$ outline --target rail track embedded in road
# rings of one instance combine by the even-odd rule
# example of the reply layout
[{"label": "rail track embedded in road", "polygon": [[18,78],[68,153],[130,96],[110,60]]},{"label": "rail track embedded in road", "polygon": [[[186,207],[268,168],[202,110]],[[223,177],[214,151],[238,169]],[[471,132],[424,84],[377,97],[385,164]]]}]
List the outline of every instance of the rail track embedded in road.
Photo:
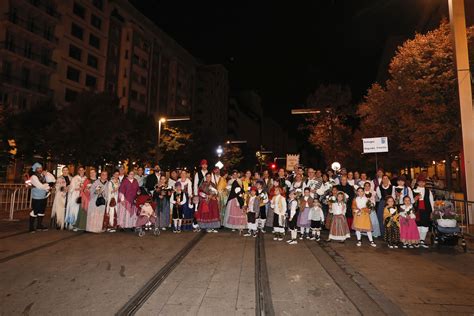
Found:
[{"label": "rail track embedded in road", "polygon": [[29,231],[27,230],[25,231],[17,232],[12,234],[1,236],[0,235],[0,239],[5,239],[13,237],[20,235],[29,233]]},{"label": "rail track embedded in road", "polygon": [[255,248],[255,280],[256,302],[256,307],[255,311],[257,316],[272,316],[275,314],[274,312],[270,286],[266,261],[266,257],[264,243],[264,238],[263,233],[259,232],[256,239]]},{"label": "rail track embedded in road", "polygon": [[199,242],[203,238],[206,233],[204,231],[200,233],[189,242],[161,269],[129,300],[119,311],[117,311],[116,315],[134,315],[143,305],[162,283],[181,262],[187,255]]}]

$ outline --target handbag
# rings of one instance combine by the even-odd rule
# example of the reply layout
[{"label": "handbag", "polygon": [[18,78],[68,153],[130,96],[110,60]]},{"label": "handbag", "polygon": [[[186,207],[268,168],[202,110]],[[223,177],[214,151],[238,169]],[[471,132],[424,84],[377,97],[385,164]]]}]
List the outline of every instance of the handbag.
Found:
[{"label": "handbag", "polygon": [[101,195],[97,197],[96,202],[96,206],[98,207],[103,205],[107,205],[106,204],[105,198]]},{"label": "handbag", "polygon": [[116,199],[113,197],[112,197],[109,203],[110,208],[111,207],[115,207],[117,203],[116,204]]},{"label": "handbag", "polygon": [[81,204],[82,202],[82,197],[80,196],[76,198],[76,202],[77,204]]}]

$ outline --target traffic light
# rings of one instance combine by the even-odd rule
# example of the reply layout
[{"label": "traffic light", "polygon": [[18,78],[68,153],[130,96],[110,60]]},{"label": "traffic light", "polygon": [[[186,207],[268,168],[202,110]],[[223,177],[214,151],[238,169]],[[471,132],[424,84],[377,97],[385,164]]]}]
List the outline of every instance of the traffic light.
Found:
[{"label": "traffic light", "polygon": [[271,163],[270,167],[271,167],[272,170],[276,170],[277,167],[275,163]]}]

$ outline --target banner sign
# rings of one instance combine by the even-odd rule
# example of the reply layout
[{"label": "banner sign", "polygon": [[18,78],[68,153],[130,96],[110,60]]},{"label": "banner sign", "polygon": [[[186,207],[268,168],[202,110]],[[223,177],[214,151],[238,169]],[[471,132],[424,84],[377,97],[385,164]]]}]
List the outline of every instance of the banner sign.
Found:
[{"label": "banner sign", "polygon": [[388,146],[388,137],[378,137],[374,138],[364,138],[362,139],[363,145],[363,153],[378,153],[387,152],[389,151]]},{"label": "banner sign", "polygon": [[293,155],[289,154],[287,154],[286,165],[286,170],[289,171],[294,171],[296,166],[300,165],[299,164],[300,155],[298,154]]}]

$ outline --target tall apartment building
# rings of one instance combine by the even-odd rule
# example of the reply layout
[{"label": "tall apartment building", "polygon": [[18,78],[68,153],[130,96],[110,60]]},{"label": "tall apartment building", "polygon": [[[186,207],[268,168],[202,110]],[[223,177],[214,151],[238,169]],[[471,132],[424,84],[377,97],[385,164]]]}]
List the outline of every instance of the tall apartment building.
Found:
[{"label": "tall apartment building", "polygon": [[49,87],[50,76],[57,71],[58,64],[52,60],[52,52],[58,48],[58,39],[55,35],[55,30],[60,23],[61,16],[58,12],[54,2],[43,0],[9,0],[0,2],[0,101],[10,110],[23,110],[35,105],[52,97],[52,92]]}]

